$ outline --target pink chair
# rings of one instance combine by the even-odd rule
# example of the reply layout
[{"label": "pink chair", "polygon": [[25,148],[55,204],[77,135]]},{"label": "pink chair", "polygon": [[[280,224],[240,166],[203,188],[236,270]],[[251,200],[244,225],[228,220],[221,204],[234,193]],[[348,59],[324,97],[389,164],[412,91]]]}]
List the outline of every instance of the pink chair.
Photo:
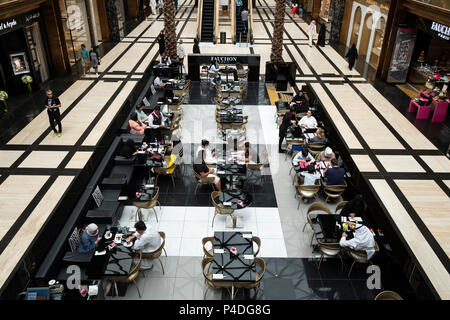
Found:
[{"label": "pink chair", "polygon": [[449,102],[446,100],[437,100],[439,101],[435,101],[435,107],[432,118],[432,122],[441,122],[445,121],[446,116]]},{"label": "pink chair", "polygon": [[430,98],[431,94],[426,92],[427,91],[421,90],[420,89],[419,98],[423,98],[428,99]]},{"label": "pink chair", "polygon": [[422,106],[413,99],[411,99],[409,107],[408,112],[417,112],[416,115],[416,119],[427,119],[431,110],[431,107],[428,105]]}]

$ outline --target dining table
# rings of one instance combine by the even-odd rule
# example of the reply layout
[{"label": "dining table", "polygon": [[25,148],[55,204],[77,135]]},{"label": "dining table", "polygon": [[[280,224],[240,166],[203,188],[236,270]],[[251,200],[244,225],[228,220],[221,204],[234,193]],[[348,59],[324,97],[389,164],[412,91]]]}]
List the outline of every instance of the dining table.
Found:
[{"label": "dining table", "polygon": [[234,105],[239,104],[241,103],[241,99],[237,97],[233,96],[229,96],[229,97],[222,98],[221,103],[225,105]]},{"label": "dining table", "polygon": [[234,283],[241,282],[256,282],[256,265],[254,259],[254,255],[252,237],[252,232],[248,231],[235,232],[235,231],[214,232],[213,249],[212,276],[212,281],[223,282],[231,282],[232,298],[234,298]]},{"label": "dining table", "polygon": [[243,117],[244,116],[232,113],[227,112],[229,113],[223,114],[219,114],[221,124],[222,123],[242,123],[244,122]]},{"label": "dining table", "polygon": [[[227,189],[222,191],[219,196],[214,199],[216,203],[221,204],[226,208],[237,210],[243,209],[250,206],[253,202],[253,198],[251,194],[245,190],[241,189]],[[244,227],[242,222],[237,215],[233,214],[232,216],[228,216],[226,222],[226,227],[235,229],[236,228],[242,228]]]}]

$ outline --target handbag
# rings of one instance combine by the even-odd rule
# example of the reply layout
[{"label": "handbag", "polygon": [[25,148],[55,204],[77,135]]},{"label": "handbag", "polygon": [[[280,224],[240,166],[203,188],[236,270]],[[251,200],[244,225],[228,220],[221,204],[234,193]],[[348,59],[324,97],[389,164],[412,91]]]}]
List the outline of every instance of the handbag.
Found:
[{"label": "handbag", "polygon": [[297,7],[293,7],[291,11],[292,14],[295,14],[297,10]]}]

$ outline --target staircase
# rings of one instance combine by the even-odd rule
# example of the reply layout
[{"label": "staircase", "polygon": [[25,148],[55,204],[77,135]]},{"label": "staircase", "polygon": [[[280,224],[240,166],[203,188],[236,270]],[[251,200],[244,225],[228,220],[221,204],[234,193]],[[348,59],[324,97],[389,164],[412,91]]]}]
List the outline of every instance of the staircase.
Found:
[{"label": "staircase", "polygon": [[214,16],[215,0],[203,0],[202,20],[201,25],[201,37],[200,41],[203,42],[213,42],[214,40]]},{"label": "staircase", "polygon": [[[242,22],[241,15],[238,16],[237,14],[237,10],[235,9],[236,10],[235,14],[236,14],[236,37],[236,43],[243,42],[243,43],[247,42],[247,32],[244,32],[243,24]],[[242,8],[241,13],[243,10]],[[247,27],[248,29],[248,26]]]}]

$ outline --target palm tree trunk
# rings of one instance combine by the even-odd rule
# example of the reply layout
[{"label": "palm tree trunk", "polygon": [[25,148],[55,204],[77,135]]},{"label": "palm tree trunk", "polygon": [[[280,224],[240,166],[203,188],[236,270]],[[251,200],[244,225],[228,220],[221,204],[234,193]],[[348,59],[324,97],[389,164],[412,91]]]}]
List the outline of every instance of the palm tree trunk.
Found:
[{"label": "palm tree trunk", "polygon": [[282,56],[283,46],[283,34],[284,22],[285,8],[286,8],[285,4],[285,0],[276,0],[275,24],[274,29],[272,45],[271,58],[271,62],[282,62],[283,60]]},{"label": "palm tree trunk", "polygon": [[177,53],[176,25],[175,24],[175,13],[174,0],[164,0],[164,16],[165,36],[166,54],[171,58],[169,59],[174,60],[178,58]]}]

